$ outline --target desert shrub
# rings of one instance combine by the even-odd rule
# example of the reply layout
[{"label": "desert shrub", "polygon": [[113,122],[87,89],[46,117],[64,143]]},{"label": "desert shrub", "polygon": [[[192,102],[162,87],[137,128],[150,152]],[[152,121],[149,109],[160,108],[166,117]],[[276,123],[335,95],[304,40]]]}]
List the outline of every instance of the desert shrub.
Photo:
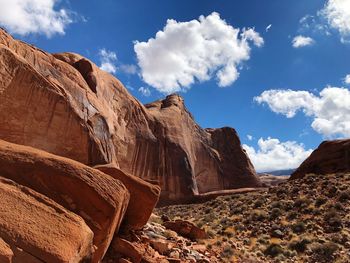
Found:
[{"label": "desert shrub", "polygon": [[225,258],[229,258],[229,257],[233,256],[234,252],[233,248],[230,246],[225,246],[221,254],[221,257]]},{"label": "desert shrub", "polygon": [[298,222],[294,224],[291,227],[291,228],[294,233],[299,233],[297,234],[305,232],[306,226],[304,222]]},{"label": "desert shrub", "polygon": [[253,210],[250,215],[250,220],[255,221],[262,221],[266,219],[267,217],[267,213],[265,211],[261,210]]},{"label": "desert shrub", "polygon": [[327,193],[326,193],[328,197],[333,197],[337,194],[338,190],[338,188],[336,186],[332,185],[327,189]]},{"label": "desert shrub", "polygon": [[332,231],[333,232],[340,231],[342,227],[342,222],[341,218],[336,210],[333,209],[331,210],[325,214],[324,218],[324,222],[328,228],[328,230]]},{"label": "desert shrub", "polygon": [[294,207],[301,209],[305,208],[309,205],[310,201],[310,200],[304,197],[303,197],[296,199],[294,203]]},{"label": "desert shrub", "polygon": [[327,199],[323,197],[318,197],[315,202],[315,206],[318,207],[319,207],[326,203],[327,201]]},{"label": "desert shrub", "polygon": [[345,202],[349,200],[350,200],[350,190],[348,190],[340,192],[338,196],[338,200],[341,202]]},{"label": "desert shrub", "polygon": [[254,208],[259,208],[264,204],[264,200],[260,199],[258,199],[254,204]]},{"label": "desert shrub", "polygon": [[264,254],[269,256],[274,257],[278,256],[278,255],[283,253],[283,248],[278,244],[271,244],[269,245],[268,245],[264,251]]},{"label": "desert shrub", "polygon": [[305,252],[307,248],[308,244],[312,243],[310,242],[311,241],[305,238],[302,239],[297,241],[294,241],[289,244],[289,248],[298,252],[301,253]]},{"label": "desert shrub", "polygon": [[319,244],[315,245],[312,249],[312,251],[315,255],[316,257],[320,259],[329,260],[333,257],[334,253],[338,250],[338,246],[335,243],[331,242],[325,242],[327,243]]},{"label": "desert shrub", "polygon": [[270,213],[270,217],[271,219],[275,219],[279,217],[282,213],[281,209],[279,208],[273,208]]},{"label": "desert shrub", "polygon": [[296,218],[297,218],[298,214],[296,211],[291,211],[287,214],[287,218],[288,220],[292,220]]}]

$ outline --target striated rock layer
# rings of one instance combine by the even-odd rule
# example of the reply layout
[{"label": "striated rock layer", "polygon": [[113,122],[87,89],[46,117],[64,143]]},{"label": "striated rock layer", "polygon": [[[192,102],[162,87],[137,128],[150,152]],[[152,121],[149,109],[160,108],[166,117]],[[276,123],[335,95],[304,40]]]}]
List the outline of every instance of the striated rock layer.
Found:
[{"label": "striated rock layer", "polygon": [[88,165],[111,164],[124,171],[148,181],[155,182],[162,187],[161,202],[178,201],[188,199],[202,193],[242,187],[258,187],[259,183],[252,165],[242,147],[235,130],[231,128],[213,129],[203,129],[197,125],[191,115],[187,110],[181,97],[172,94],[165,99],[144,106],[127,92],[123,85],[113,76],[99,69],[96,65],[79,55],[71,53],[50,54],[20,41],[16,41],[4,31],[0,29],[0,139],[41,149],[62,156],[70,158]]},{"label": "striated rock layer", "polygon": [[308,174],[328,174],[342,172],[350,172],[350,139],[342,139],[344,140],[323,141],[319,146],[299,167],[290,177],[291,180],[301,178]]},{"label": "striated rock layer", "polygon": [[[93,234],[82,218],[67,210],[50,199],[26,187],[17,184],[10,180],[0,177],[0,237],[0,262],[36,262],[40,262],[63,263],[67,262],[76,263],[89,259],[93,251],[92,244]],[[3,261],[2,257],[8,259]],[[3,240],[8,244],[4,245]]]},{"label": "striated rock layer", "polygon": [[[118,231],[129,201],[129,192],[122,183],[99,171],[77,162],[69,159],[53,155],[46,152],[29,147],[10,143],[0,140],[0,176],[14,181],[19,184],[30,188],[41,194],[46,196],[67,209],[82,217],[94,233],[94,244],[97,248],[93,256],[95,262],[101,259],[107,250],[112,239],[115,231]],[[4,213],[4,219],[11,216],[16,217],[16,208],[10,213]],[[48,222],[48,227],[56,228],[55,222]],[[30,219],[33,225],[41,221]],[[16,203],[14,200],[14,208]],[[1,238],[3,233],[0,233]]]}]

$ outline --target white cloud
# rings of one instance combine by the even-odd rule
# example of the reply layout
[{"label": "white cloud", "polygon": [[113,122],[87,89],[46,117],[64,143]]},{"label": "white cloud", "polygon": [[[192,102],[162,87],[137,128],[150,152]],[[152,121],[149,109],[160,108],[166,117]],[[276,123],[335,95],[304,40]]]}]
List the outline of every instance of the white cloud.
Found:
[{"label": "white cloud", "polygon": [[117,67],[116,68],[117,57],[116,53],[112,51],[109,51],[105,49],[100,49],[99,51],[99,55],[101,62],[100,69],[101,69],[108,72],[112,74],[116,73]]},{"label": "white cloud", "polygon": [[298,48],[307,46],[312,45],[316,42],[310,37],[306,37],[301,35],[297,35],[299,36],[294,37],[292,41],[292,44],[294,48]]},{"label": "white cloud", "polygon": [[350,84],[350,74],[349,74],[345,76],[344,81],[345,84]]},{"label": "white cloud", "polygon": [[268,171],[290,169],[298,167],[311,153],[313,151],[310,149],[306,150],[303,144],[299,144],[295,141],[291,141],[281,142],[277,139],[272,138],[268,137],[265,141],[262,137],[258,141],[258,149],[254,149],[254,147],[250,146],[244,144],[243,147],[246,151],[251,160],[254,165],[255,169],[259,172],[264,172]]},{"label": "white cloud", "polygon": [[143,87],[140,87],[138,90],[143,96],[148,97],[152,94],[151,93],[150,89],[146,87],[147,88]]},{"label": "white cloud", "polygon": [[251,141],[253,140],[253,136],[248,134],[247,137],[248,140]]},{"label": "white cloud", "polygon": [[220,18],[219,13],[213,13],[206,17],[202,16],[198,20],[194,20],[187,22],[179,22],[169,19],[163,30],[158,32],[155,37],[150,39],[146,42],[140,42],[136,41],[134,47],[138,60],[143,80],[148,84],[163,93],[168,93],[184,91],[197,81],[201,82],[210,80],[214,74],[218,81],[219,86],[224,87],[231,85],[239,76],[238,70],[241,66],[243,62],[249,60],[251,51],[250,42],[259,47],[263,45],[264,41],[256,31],[250,28],[241,30],[233,27]]},{"label": "white cloud", "polygon": [[273,24],[269,24],[265,29],[266,33],[267,32],[271,29],[272,25]]},{"label": "white cloud", "polygon": [[311,126],[315,131],[328,138],[341,137],[350,137],[350,89],[334,87],[326,87],[320,92],[318,96],[306,91],[280,90],[271,90],[265,91],[259,96],[254,98],[255,101],[261,104],[266,103],[273,112],[282,114],[289,118],[294,117],[298,111],[302,111],[305,115],[313,118]]},{"label": "white cloud", "polygon": [[120,65],[119,69],[125,73],[127,74],[131,74],[132,75],[137,73],[137,67],[135,65],[131,64],[123,64],[121,65]]},{"label": "white cloud", "polygon": [[45,34],[48,38],[55,34],[64,34],[67,25],[73,22],[72,15],[75,13],[63,8],[58,10],[54,7],[59,0],[0,0],[0,25],[6,28],[11,33],[15,33],[21,35],[26,35],[32,33]]},{"label": "white cloud", "polygon": [[329,25],[333,28],[339,31],[339,32],[341,36],[341,40],[342,42],[346,42],[350,41],[350,0],[328,0],[324,8],[318,13],[323,16],[327,19]]}]

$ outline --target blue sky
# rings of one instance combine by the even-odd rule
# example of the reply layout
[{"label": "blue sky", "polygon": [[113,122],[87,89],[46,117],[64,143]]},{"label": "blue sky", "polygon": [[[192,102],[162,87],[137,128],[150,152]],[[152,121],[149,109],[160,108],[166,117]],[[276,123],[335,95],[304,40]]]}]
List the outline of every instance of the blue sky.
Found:
[{"label": "blue sky", "polygon": [[[184,98],[188,108],[202,127],[214,127],[231,126],[235,128],[258,170],[280,169],[296,167],[323,139],[350,137],[350,76],[347,82],[346,77],[350,72],[350,0],[296,0],[292,1],[254,0],[237,1],[211,0],[165,0],[161,1],[121,0],[58,1],[52,0],[14,0],[10,9],[8,1],[0,0],[0,25],[19,38],[50,52],[75,52],[87,57],[119,78],[134,96],[144,103],[163,98],[167,93],[178,91]],[[216,43],[211,51],[201,40],[207,33]],[[222,30],[206,24],[213,20]],[[195,38],[189,42],[185,42],[188,32]],[[221,79],[219,72],[226,69],[230,70]],[[240,30],[236,38],[228,32]],[[241,48],[237,51],[229,48],[235,44]],[[165,30],[168,18],[173,20]],[[163,35],[156,37],[157,31],[163,31]],[[175,59],[176,63],[170,63],[168,59]],[[135,52],[138,41],[140,48]]]}]

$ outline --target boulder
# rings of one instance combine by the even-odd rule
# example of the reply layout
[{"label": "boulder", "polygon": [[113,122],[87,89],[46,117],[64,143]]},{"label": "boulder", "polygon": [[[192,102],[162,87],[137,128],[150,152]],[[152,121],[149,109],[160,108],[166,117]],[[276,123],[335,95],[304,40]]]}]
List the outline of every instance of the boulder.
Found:
[{"label": "boulder", "polygon": [[13,255],[13,262],[48,262],[53,263],[80,262],[89,259],[92,253],[92,247],[93,233],[82,218],[69,211],[52,200],[26,187],[21,186],[10,180],[0,177],[0,237],[5,240],[7,245],[0,241],[0,258],[5,256],[6,260],[0,262],[10,262]]},{"label": "boulder", "polygon": [[142,259],[142,255],[141,254],[138,250],[132,243],[127,240],[123,239],[119,237],[115,237],[112,242],[112,247],[114,251],[128,258],[130,258],[133,263],[140,263]]},{"label": "boulder", "polygon": [[69,210],[81,216],[94,233],[94,245],[98,248],[94,254],[94,261],[96,262],[102,258],[106,251],[113,237],[115,231],[118,231],[119,227],[128,204],[129,194],[125,186],[119,181],[99,171],[72,160],[54,155],[46,152],[29,147],[10,143],[0,140],[0,175],[32,189],[48,197]]},{"label": "boulder", "polygon": [[341,140],[326,141],[322,142],[317,149],[313,151],[311,155],[303,162],[295,172],[293,172],[290,178],[291,180],[301,178],[308,174],[329,174],[341,172],[350,172],[350,139],[345,139]]},{"label": "boulder", "polygon": [[180,235],[184,237],[186,237],[192,240],[204,239],[208,238],[207,234],[206,233],[203,229],[199,228],[190,222],[183,220],[176,220],[174,221],[168,221],[163,223],[163,224],[166,228],[171,230],[174,231]]},{"label": "boulder", "polygon": [[152,212],[158,201],[160,193],[160,187],[147,182],[141,179],[130,174],[128,174],[117,168],[115,165],[111,164],[112,165],[104,165],[93,167],[99,170],[122,182],[126,186],[130,193],[130,197],[129,204],[126,211],[124,218],[123,225],[123,229],[127,230],[130,229],[135,230],[140,229],[146,224],[152,213]]},{"label": "boulder", "polygon": [[8,244],[0,237],[0,262],[3,263],[12,263],[13,253],[13,252]]}]

